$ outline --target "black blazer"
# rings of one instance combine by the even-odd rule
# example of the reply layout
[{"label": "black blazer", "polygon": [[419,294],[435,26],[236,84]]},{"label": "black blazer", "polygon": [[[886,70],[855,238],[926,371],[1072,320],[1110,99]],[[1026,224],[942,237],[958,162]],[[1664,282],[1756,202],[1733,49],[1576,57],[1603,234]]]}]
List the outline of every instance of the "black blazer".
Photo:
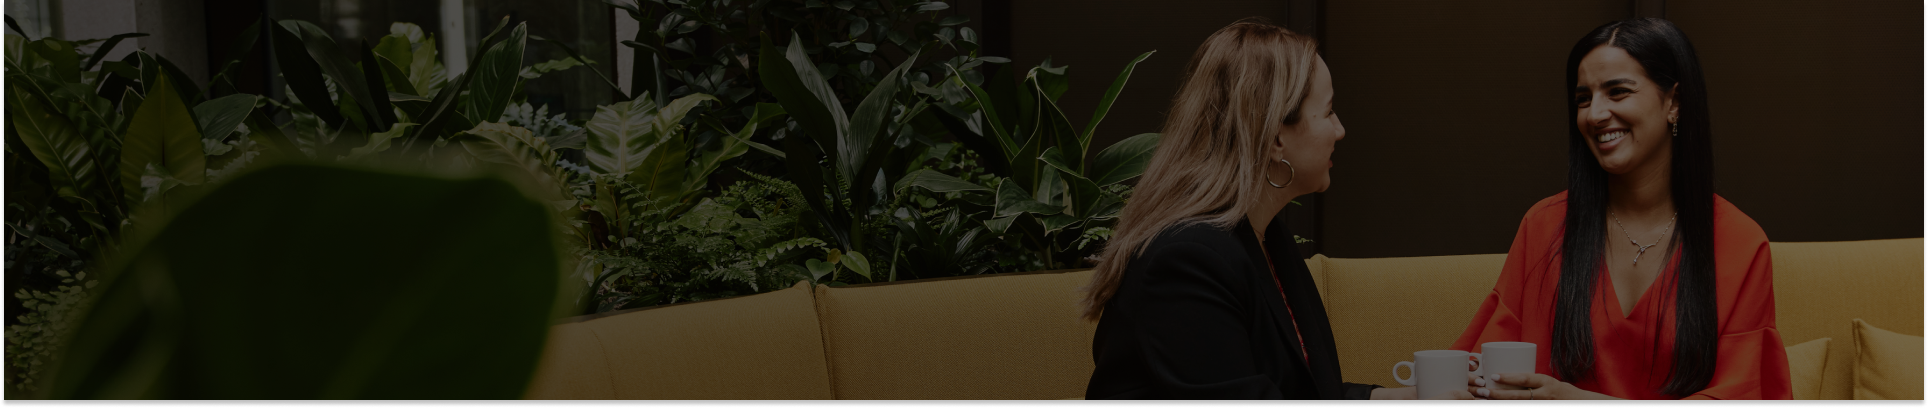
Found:
[{"label": "black blazer", "polygon": [[[1281,218],[1268,227],[1266,249],[1277,259],[1278,285],[1265,266],[1266,258],[1248,220],[1229,231],[1202,224],[1165,230],[1131,261],[1114,296],[1107,302],[1094,337],[1093,352],[1096,368],[1087,386],[1086,399],[1368,399],[1373,385],[1342,383],[1334,340],[1317,288]],[[1301,356],[1299,338],[1301,333],[1310,362]]]}]

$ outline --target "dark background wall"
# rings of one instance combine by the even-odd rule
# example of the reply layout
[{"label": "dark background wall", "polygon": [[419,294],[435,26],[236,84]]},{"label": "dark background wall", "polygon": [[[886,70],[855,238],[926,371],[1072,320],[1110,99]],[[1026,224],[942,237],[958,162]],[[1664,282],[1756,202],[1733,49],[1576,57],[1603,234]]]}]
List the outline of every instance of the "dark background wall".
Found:
[{"label": "dark background wall", "polygon": [[1274,1],[1201,0],[1185,1],[1011,1],[1009,19],[1013,64],[1026,69],[1047,58],[1071,68],[1072,88],[1063,99],[1068,116],[1081,124],[1123,64],[1144,51],[1159,50],[1141,66],[1094,140],[1094,151],[1126,136],[1158,130],[1187,58],[1209,33],[1241,17],[1261,16],[1322,38],[1325,58],[1334,71],[1337,109],[1349,132],[1335,154],[1334,185],[1328,192],[1299,199],[1310,205],[1287,210],[1295,232],[1315,240],[1301,251],[1345,258],[1504,253],[1526,208],[1565,188],[1564,58],[1574,40],[1598,25],[1639,14],[1673,19],[1694,41],[1707,72],[1716,140],[1717,191],[1755,219],[1774,241],[1839,241],[1923,236],[1921,55],[1922,3],[1897,1],[1854,2],[1622,0],[1442,2],[1415,0]]},{"label": "dark background wall", "polygon": [[1335,153],[1334,185],[1326,194],[1322,252],[1333,257],[1417,256],[1506,252],[1523,213],[1537,200],[1564,190],[1567,156],[1564,68],[1567,51],[1582,34],[1603,23],[1632,16],[1627,0],[1441,2],[1402,0],[1351,0],[1327,2],[1327,61],[1334,73],[1335,105],[1349,132]]},{"label": "dark background wall", "polygon": [[1922,24],[1923,3],[1909,1],[1810,2],[1765,0],[1740,3],[1668,1],[1666,14],[1694,39],[1707,73],[1715,133],[1718,191],[1757,221],[1774,241],[1833,241],[1922,236],[1923,181]]}]

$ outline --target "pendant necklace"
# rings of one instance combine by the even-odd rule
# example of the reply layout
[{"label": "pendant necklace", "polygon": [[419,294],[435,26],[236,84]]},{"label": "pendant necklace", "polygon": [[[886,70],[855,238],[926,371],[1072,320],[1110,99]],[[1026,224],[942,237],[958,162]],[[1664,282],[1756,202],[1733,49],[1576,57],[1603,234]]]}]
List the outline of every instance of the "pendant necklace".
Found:
[{"label": "pendant necklace", "polygon": [[1623,234],[1627,236],[1630,243],[1637,248],[1636,255],[1634,259],[1633,265],[1637,267],[1638,261],[1645,251],[1651,247],[1660,243],[1669,232],[1677,219],[1677,212],[1674,214],[1666,228],[1653,244],[1641,245],[1631,237],[1631,235],[1621,223],[1616,214],[1610,211],[1610,215],[1613,216],[1617,226],[1623,230]]}]

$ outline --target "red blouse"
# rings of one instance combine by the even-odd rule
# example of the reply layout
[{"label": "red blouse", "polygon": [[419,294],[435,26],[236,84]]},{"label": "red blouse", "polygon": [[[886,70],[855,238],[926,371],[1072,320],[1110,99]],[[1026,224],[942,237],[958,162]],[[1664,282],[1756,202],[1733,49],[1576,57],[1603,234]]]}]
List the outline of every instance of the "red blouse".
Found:
[{"label": "red blouse", "polygon": [[[1767,239],[1760,226],[1722,197],[1714,197],[1714,236],[1718,330],[1716,368],[1709,387],[1685,399],[1792,399],[1785,348],[1776,328],[1771,258]],[[1559,239],[1563,232],[1567,193],[1563,191],[1534,205],[1523,218],[1497,283],[1467,328],[1451,348],[1478,352],[1478,345],[1499,340],[1538,343],[1536,372],[1559,377],[1552,368],[1551,348],[1556,296],[1561,262]],[[1579,388],[1625,399],[1672,399],[1659,391],[1665,384],[1672,367],[1674,330],[1672,296],[1659,292],[1664,285],[1654,283],[1624,317],[1614,287],[1603,270],[1591,310],[1597,352],[1591,377],[1577,381],[1561,378]],[[1674,257],[1658,282],[1665,282],[1679,258]]]}]

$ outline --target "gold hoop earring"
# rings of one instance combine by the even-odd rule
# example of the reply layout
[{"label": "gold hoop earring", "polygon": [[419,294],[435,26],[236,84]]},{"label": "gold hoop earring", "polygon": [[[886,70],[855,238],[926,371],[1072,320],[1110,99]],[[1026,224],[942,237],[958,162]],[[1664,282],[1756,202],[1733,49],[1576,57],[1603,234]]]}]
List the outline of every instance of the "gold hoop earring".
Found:
[{"label": "gold hoop earring", "polygon": [[1288,166],[1288,169],[1291,175],[1291,179],[1283,185],[1278,184],[1272,181],[1272,180],[1269,176],[1269,172],[1262,171],[1266,180],[1266,182],[1274,188],[1284,188],[1296,181],[1296,170],[1290,162],[1284,159],[1278,159],[1278,161]]}]

